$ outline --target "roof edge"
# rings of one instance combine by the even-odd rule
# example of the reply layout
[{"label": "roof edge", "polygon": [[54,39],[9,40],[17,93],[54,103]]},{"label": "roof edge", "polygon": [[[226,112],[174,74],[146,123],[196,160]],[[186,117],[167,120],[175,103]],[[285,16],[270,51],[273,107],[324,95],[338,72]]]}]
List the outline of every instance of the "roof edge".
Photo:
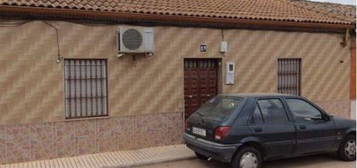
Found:
[{"label": "roof edge", "polygon": [[[301,4],[296,3],[298,2],[286,1],[290,4],[298,8],[311,10],[317,14],[322,14],[329,17],[342,20],[348,22],[350,22],[351,21],[341,16],[336,15],[322,10],[315,10],[321,7],[316,7],[316,6],[309,8],[306,7]],[[317,4],[322,4],[326,3],[328,4],[332,4],[334,3],[326,2],[321,2],[306,0],[298,0],[306,3]],[[336,5],[348,6],[352,6],[354,5],[337,4]],[[355,24],[355,20],[354,22],[351,24]]]},{"label": "roof edge", "polygon": [[0,5],[0,16],[11,17],[19,17],[43,19],[55,19],[64,20],[68,19],[81,20],[106,21],[112,22],[135,23],[146,22],[160,24],[175,24],[193,25],[207,27],[236,28],[273,29],[309,31],[330,32],[342,32],[348,29],[355,29],[356,25],[354,24],[336,24],[312,22],[277,21],[273,20],[226,18],[195,17],[191,16],[175,15],[158,15],[139,13],[91,11],[87,10],[62,9],[52,8],[26,7],[17,7],[2,5]]}]

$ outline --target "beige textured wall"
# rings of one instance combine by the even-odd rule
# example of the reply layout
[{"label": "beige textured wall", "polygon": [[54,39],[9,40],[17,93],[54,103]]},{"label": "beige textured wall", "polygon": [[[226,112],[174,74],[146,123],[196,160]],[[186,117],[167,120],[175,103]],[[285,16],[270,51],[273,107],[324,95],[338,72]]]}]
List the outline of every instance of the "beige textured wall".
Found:
[{"label": "beige textured wall", "polygon": [[[111,116],[122,116],[138,114],[174,112],[183,112],[183,58],[193,57],[202,58],[214,57],[223,59],[223,61],[236,61],[236,84],[232,86],[223,86],[223,92],[277,92],[277,58],[286,58],[291,57],[302,58],[303,65],[302,72],[302,95],[322,103],[349,101],[349,92],[350,54],[349,47],[342,48],[339,44],[341,40],[341,34],[243,30],[224,30],[224,36],[229,44],[229,52],[224,55],[219,53],[219,43],[222,39],[221,30],[204,28],[155,27],[155,55],[151,57],[138,57],[135,61],[130,57],[116,58],[116,31],[119,26],[109,25],[84,25],[66,22],[50,22],[59,28],[61,55],[66,58],[108,58],[109,112]],[[0,124],[27,123],[47,121],[64,121],[63,74],[63,63],[56,64],[57,50],[55,32],[52,28],[40,21],[34,21],[18,27],[0,27],[0,107],[1,113]],[[199,46],[202,42],[208,45],[208,53],[199,53]],[[349,116],[345,110],[332,111],[342,116]],[[342,59],[344,63],[338,63]]]},{"label": "beige textured wall", "polygon": [[[238,81],[236,85],[229,87],[225,87],[225,92],[277,92],[277,58],[302,58],[302,95],[316,101],[348,100],[350,65],[350,51],[348,46],[344,48],[340,46],[342,35],[338,34],[313,33],[295,32],[261,31],[236,30],[227,31],[226,36],[231,45],[229,54],[227,55],[226,60],[234,60],[237,64],[237,77]],[[341,59],[345,63],[340,63]]]}]

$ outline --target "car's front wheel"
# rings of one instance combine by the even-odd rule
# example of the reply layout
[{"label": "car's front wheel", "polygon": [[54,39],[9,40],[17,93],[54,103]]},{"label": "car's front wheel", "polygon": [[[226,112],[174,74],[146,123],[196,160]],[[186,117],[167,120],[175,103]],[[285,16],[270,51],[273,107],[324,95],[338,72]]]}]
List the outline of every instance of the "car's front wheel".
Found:
[{"label": "car's front wheel", "polygon": [[356,160],[356,142],[355,135],[348,135],[343,141],[340,145],[338,150],[338,154],[339,158],[345,161],[352,161]]},{"label": "car's front wheel", "polygon": [[241,148],[235,156],[233,161],[232,162],[232,168],[260,168],[262,163],[261,154],[258,150],[253,147],[250,147],[249,146]]}]

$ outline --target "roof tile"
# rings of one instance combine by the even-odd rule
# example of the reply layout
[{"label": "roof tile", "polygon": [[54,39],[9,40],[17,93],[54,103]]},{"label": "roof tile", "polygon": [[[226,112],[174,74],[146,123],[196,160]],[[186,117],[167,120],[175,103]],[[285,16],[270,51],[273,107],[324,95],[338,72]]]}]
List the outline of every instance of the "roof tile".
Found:
[{"label": "roof tile", "polygon": [[331,3],[323,2],[325,3],[319,2],[315,2],[304,0],[290,0],[292,4],[296,5],[303,8],[310,10],[314,10],[315,12],[331,16],[332,17],[336,18],[350,22],[356,22],[356,7],[352,5],[346,5]]},{"label": "roof tile", "polygon": [[[344,24],[353,24],[355,21],[355,14],[353,15],[351,11],[356,8],[346,7],[343,5],[331,5],[327,7],[320,4],[317,5],[308,1],[300,0],[1,0],[0,5],[39,7],[44,8],[60,8],[81,10],[104,11],[121,12],[138,13],[142,13],[154,15],[178,15],[200,17],[225,18],[240,19],[272,20],[277,21],[310,22],[317,23]],[[353,16],[348,19],[340,16]]]}]

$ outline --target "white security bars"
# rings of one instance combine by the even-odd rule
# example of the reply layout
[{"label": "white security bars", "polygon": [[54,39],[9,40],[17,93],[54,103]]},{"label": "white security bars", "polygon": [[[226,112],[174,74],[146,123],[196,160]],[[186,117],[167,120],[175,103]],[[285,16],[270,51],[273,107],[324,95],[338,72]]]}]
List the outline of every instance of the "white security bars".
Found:
[{"label": "white security bars", "polygon": [[108,116],[107,103],[107,63],[105,59],[64,59],[65,73],[65,115],[66,119],[93,117]]}]

